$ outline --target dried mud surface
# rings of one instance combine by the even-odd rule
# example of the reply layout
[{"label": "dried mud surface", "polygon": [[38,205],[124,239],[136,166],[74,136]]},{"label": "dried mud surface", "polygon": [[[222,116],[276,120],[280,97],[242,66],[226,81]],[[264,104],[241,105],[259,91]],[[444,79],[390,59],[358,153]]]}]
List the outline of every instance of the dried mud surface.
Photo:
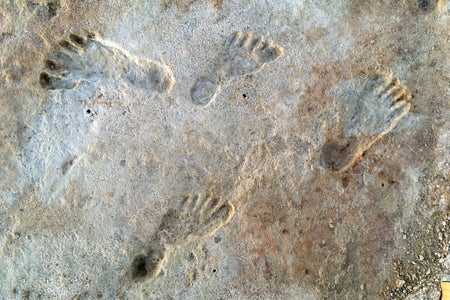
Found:
[{"label": "dried mud surface", "polygon": [[[292,1],[188,0],[129,1],[8,0],[0,3],[0,230],[0,299],[439,299],[439,281],[450,280],[450,94],[450,15],[447,1],[387,0]],[[197,101],[192,96],[198,86],[204,99]]]}]

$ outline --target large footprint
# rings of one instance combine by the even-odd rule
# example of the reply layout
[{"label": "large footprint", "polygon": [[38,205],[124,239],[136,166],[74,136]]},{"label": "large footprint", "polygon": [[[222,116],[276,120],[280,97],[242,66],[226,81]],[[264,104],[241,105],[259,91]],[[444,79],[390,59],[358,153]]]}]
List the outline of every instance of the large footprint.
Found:
[{"label": "large footprint", "polygon": [[379,74],[375,78],[368,80],[358,97],[357,102],[350,117],[346,122],[343,129],[343,136],[339,136],[328,140],[323,147],[321,157],[321,164],[328,169],[334,171],[342,171],[350,167],[360,158],[362,154],[378,140],[393,129],[397,124],[409,111],[411,95],[407,93],[407,89],[405,85],[400,85],[400,80],[393,78],[392,71],[384,74]]},{"label": "large footprint", "polygon": [[169,92],[174,84],[174,78],[172,72],[168,66],[154,61],[132,55],[125,50],[93,34],[82,36],[71,34],[68,40],[61,40],[59,48],[50,53],[48,58],[45,62],[46,70],[40,74],[40,83],[43,88],[52,90],[55,89],[73,89],[77,87],[81,81],[87,81],[94,82],[103,78],[114,80],[121,78],[125,78],[133,85],[140,88],[161,93]]},{"label": "large footprint", "polygon": [[273,61],[282,55],[284,51],[282,47],[273,43],[272,41],[266,41],[263,35],[254,37],[252,33],[236,31],[229,46],[227,55],[215,70],[208,75],[198,78],[191,89],[191,97],[194,103],[200,105],[207,105],[213,102],[220,90],[220,86],[225,84],[234,77],[253,74],[259,71],[264,67],[265,63]]},{"label": "large footprint", "polygon": [[230,221],[235,211],[233,205],[227,201],[222,203],[220,199],[208,196],[195,195],[184,199],[180,210],[171,209],[162,218],[159,226],[153,235],[145,254],[138,255],[133,259],[131,274],[133,279],[140,281],[157,277],[167,262],[170,253],[170,249],[175,246],[180,246],[190,241],[195,240],[199,241],[213,234],[219,229]]}]

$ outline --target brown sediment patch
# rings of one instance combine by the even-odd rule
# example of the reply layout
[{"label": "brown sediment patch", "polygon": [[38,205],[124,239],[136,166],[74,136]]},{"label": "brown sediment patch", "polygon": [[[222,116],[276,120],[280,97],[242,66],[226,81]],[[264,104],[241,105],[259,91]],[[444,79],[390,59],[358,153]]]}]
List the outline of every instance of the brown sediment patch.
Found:
[{"label": "brown sediment patch", "polygon": [[[198,2],[198,0],[165,0],[161,2],[161,7],[166,10],[170,8],[171,7],[175,6],[180,12],[185,13],[189,11],[192,5]],[[224,0],[212,0],[207,2],[211,2],[214,9],[222,9],[223,4]]]}]

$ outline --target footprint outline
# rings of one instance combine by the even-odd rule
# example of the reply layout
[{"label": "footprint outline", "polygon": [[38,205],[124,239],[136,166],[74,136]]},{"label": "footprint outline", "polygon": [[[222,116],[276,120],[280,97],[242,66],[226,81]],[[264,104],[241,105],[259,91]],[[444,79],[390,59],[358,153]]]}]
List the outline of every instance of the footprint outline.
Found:
[{"label": "footprint outline", "polygon": [[158,226],[146,247],[145,252],[139,254],[134,257],[131,268],[131,278],[135,281],[141,282],[154,279],[161,273],[168,261],[171,250],[175,247],[180,247],[192,241],[201,241],[211,236],[221,228],[230,222],[235,213],[235,207],[228,201],[221,201],[219,197],[214,197],[208,194],[197,194],[184,197],[179,208],[171,208],[163,215]]},{"label": "footprint outline", "polygon": [[248,32],[236,31],[233,35],[227,49],[227,54],[216,69],[208,75],[203,75],[198,78],[193,85],[190,92],[193,103],[202,106],[207,106],[214,102],[222,87],[234,78],[254,74],[262,70],[266,63],[272,62],[276,60],[284,54],[284,50],[280,45],[276,44],[271,40],[267,40],[263,35],[256,36],[252,33]]},{"label": "footprint outline", "polygon": [[92,33],[85,35],[79,35],[71,33],[68,38],[60,41],[58,47],[50,52],[44,62],[45,70],[40,73],[39,78],[39,82],[42,88],[49,90],[69,90],[76,89],[82,81],[95,82],[104,78],[115,80],[122,78],[126,79],[133,86],[147,90],[151,92],[155,91],[159,93],[168,93],[172,88],[175,82],[172,71],[167,65],[145,58],[132,55],[128,51],[109,41],[102,39],[98,34]]},{"label": "footprint outline", "polygon": [[336,137],[327,140],[322,148],[320,163],[323,167],[331,171],[341,172],[352,167],[361,156],[375,143],[385,135],[393,130],[398,123],[409,111],[411,106],[409,101],[413,97],[407,91],[407,86],[402,84],[398,78],[394,78],[392,71],[386,71],[384,72],[379,72],[365,82],[362,90],[359,94],[357,100],[350,117],[344,125],[342,129],[342,133]]}]

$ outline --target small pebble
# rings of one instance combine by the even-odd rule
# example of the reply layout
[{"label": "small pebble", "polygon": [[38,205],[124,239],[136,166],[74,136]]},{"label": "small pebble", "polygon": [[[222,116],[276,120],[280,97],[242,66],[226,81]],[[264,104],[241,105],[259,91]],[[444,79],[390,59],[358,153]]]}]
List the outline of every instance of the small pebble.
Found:
[{"label": "small pebble", "polygon": [[403,280],[399,279],[398,281],[397,279],[397,285],[396,283],[397,288],[399,288],[403,287],[406,282]]}]

